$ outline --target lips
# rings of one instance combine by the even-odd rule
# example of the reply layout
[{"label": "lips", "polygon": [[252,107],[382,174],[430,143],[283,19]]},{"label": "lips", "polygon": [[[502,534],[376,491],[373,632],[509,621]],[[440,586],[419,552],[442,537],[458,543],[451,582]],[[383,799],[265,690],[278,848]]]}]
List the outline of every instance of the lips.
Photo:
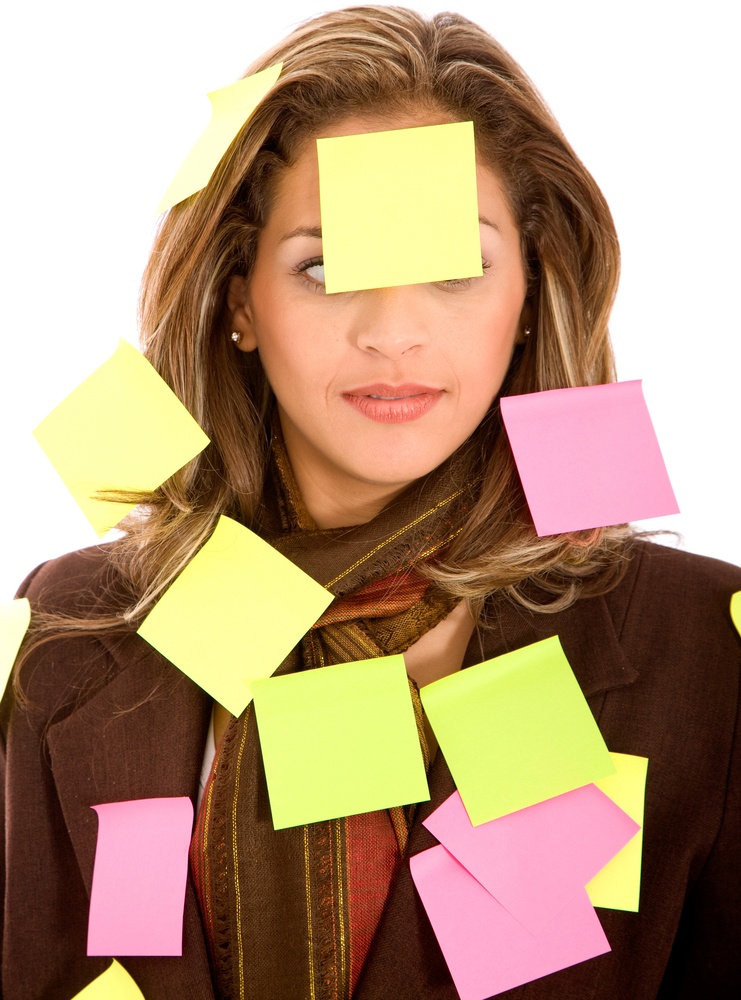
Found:
[{"label": "lips", "polygon": [[405,383],[397,385],[382,383],[376,383],[347,390],[342,394],[342,398],[365,417],[375,422],[386,423],[401,423],[416,420],[423,416],[438,403],[444,394],[444,390],[416,383]]}]

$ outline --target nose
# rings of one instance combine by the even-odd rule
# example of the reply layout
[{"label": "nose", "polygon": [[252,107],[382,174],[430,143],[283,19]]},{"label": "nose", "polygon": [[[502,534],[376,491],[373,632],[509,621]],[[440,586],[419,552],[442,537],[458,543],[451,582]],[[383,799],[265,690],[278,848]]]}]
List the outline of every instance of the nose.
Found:
[{"label": "nose", "polygon": [[395,360],[408,353],[423,346],[428,341],[428,327],[420,301],[419,286],[406,285],[365,291],[356,320],[355,327],[356,345],[362,350],[378,354]]}]

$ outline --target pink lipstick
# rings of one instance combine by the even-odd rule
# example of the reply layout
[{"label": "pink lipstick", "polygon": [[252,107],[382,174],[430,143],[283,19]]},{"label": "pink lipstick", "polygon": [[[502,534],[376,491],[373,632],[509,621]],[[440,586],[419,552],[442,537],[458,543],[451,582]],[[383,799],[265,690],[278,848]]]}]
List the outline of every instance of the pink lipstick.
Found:
[{"label": "pink lipstick", "polygon": [[443,396],[443,390],[423,385],[408,383],[395,386],[383,383],[378,383],[352,389],[342,394],[344,399],[364,416],[376,422],[387,423],[399,423],[417,420],[429,411]]}]

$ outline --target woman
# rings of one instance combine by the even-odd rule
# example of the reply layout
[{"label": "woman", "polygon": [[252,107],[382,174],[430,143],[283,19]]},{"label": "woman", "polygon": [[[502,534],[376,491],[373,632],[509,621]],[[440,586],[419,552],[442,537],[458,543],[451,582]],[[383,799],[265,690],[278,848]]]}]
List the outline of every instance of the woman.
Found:
[{"label": "woman", "polygon": [[[612,951],[506,994],[548,998],[728,995],[738,987],[738,798],[732,763],[741,652],[727,609],[741,573],[732,567],[643,543],[625,526],[537,538],[499,416],[498,396],[611,381],[615,377],[606,325],[618,277],[618,245],[606,202],[518,65],[482,30],[454,14],[427,21],[404,9],[367,7],[325,15],[300,28],[251,68],[251,73],[282,60],[282,76],[223,158],[207,187],[165,216],[144,277],[141,305],[143,350],[211,438],[212,446],[143,501],[146,516],[129,519],[123,540],[45,564],[24,583],[36,624],[1,713],[8,760],[3,985],[6,997],[71,997],[103,971],[109,959],[85,957],[88,900],[96,837],[93,803],[197,793],[202,766],[209,773],[191,847],[182,957],[122,959],[146,997],[456,997],[455,988],[411,880],[408,858],[436,842],[420,823],[455,787],[422,715],[418,686],[547,636],[558,635],[610,749],[649,757],[641,913],[600,911]],[[336,595],[330,608],[278,670],[285,672],[404,652],[430,784],[431,802],[278,831],[271,822],[254,712],[233,718],[136,635],[136,626],[209,536],[222,513],[254,529]],[[475,123],[484,275],[480,278],[324,295],[315,138],[455,122]]]}]

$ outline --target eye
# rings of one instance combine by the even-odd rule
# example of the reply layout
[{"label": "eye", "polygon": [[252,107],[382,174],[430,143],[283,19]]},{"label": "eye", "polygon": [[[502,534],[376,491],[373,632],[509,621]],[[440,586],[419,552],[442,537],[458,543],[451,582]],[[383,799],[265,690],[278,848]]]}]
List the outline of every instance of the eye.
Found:
[{"label": "eye", "polygon": [[301,275],[307,283],[318,289],[323,288],[325,283],[324,264],[322,257],[315,257],[301,263],[294,269],[294,273]]},{"label": "eye", "polygon": [[482,258],[482,267],[483,275],[462,279],[453,279],[446,281],[435,282],[434,284],[444,290],[449,290],[453,291],[466,289],[474,282],[479,281],[481,277],[485,276],[486,272],[491,266],[491,262]]}]

